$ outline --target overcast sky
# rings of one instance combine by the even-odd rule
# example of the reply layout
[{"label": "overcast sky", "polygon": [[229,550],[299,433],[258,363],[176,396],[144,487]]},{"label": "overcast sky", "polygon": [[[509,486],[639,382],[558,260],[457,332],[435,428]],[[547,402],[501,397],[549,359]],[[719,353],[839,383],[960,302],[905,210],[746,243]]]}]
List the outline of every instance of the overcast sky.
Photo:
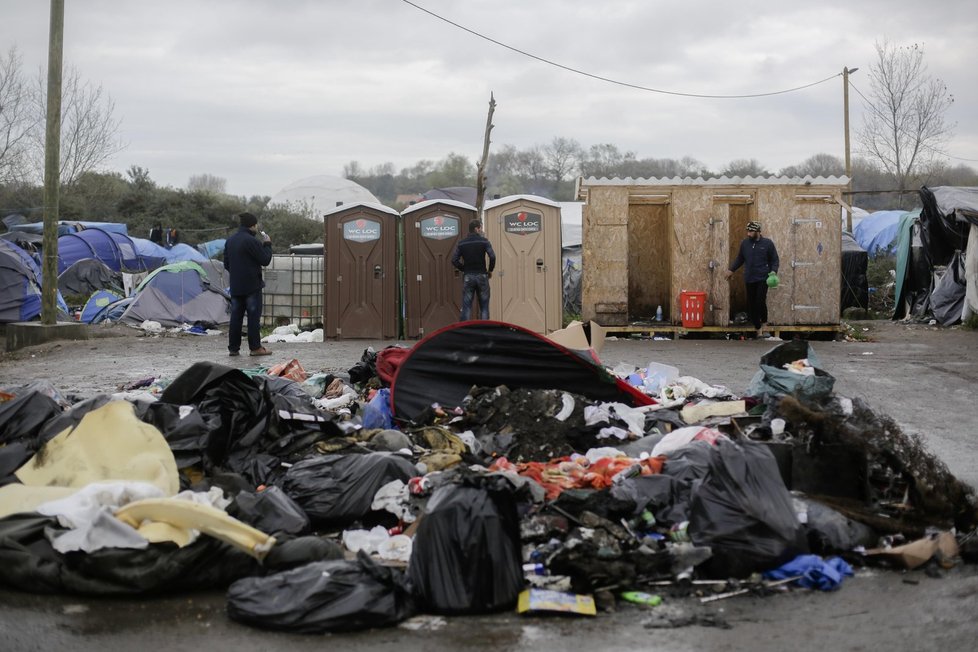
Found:
[{"label": "overcast sky", "polygon": [[[146,168],[157,183],[185,188],[190,175],[206,173],[226,178],[229,193],[273,195],[294,180],[318,174],[341,175],[344,164],[356,159],[366,168],[390,161],[399,169],[422,159],[438,160],[453,152],[478,160],[491,91],[497,100],[492,144],[527,148],[561,135],[587,146],[609,142],[642,158],[694,157],[716,171],[732,159],[755,158],[773,171],[821,152],[844,156],[842,77],[797,92],[752,99],[696,99],[627,88],[549,65],[468,33],[399,0],[65,0],[64,62],[112,95],[126,148],[106,165],[121,172],[134,164]],[[414,0],[425,9],[511,47],[595,75],[630,84],[683,93],[721,95],[766,93],[806,85],[858,66],[851,83],[868,96],[875,41],[884,37],[899,45],[922,44],[930,74],[945,80],[956,100],[947,117],[957,128],[948,153],[971,161],[949,160],[978,168],[978,14],[972,0],[822,0],[814,2],[599,0]],[[16,45],[29,70],[46,67],[50,4],[43,0],[0,0],[0,49]],[[850,93],[852,133],[862,124],[861,98]]]}]

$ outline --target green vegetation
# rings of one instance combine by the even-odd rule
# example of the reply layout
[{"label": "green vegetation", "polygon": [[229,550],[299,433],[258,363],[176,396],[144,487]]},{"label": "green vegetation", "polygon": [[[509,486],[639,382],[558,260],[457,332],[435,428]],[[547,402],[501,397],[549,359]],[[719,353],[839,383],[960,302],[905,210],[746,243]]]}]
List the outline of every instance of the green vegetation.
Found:
[{"label": "green vegetation", "polygon": [[867,279],[869,290],[869,312],[871,318],[880,319],[887,319],[892,316],[895,304],[895,283],[896,257],[881,255],[869,258],[867,269]]}]

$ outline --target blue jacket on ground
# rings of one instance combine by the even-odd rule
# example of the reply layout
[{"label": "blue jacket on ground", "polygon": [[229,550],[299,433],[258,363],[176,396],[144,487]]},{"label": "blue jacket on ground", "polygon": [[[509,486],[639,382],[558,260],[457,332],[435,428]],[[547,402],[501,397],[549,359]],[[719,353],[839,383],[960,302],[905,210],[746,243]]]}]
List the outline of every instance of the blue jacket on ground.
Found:
[{"label": "blue jacket on ground", "polygon": [[739,252],[729,269],[732,273],[743,265],[745,282],[750,283],[764,281],[770,272],[778,273],[779,265],[779,257],[773,241],[762,236],[755,241],[748,237],[741,242]]},{"label": "blue jacket on ground", "polygon": [[252,233],[248,227],[240,227],[237,232],[226,240],[224,254],[224,266],[229,272],[231,296],[246,296],[261,290],[264,286],[261,268],[268,265],[272,258],[272,252],[271,243],[263,243]]}]

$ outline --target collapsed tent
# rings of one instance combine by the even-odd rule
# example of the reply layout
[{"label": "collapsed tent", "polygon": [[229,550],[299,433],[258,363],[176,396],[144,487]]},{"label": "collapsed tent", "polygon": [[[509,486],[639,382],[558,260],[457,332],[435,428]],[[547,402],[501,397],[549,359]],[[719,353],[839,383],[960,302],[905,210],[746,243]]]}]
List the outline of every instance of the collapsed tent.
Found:
[{"label": "collapsed tent", "polygon": [[75,296],[86,297],[99,290],[111,290],[119,294],[123,293],[123,284],[121,274],[113,271],[100,260],[93,258],[87,258],[75,262],[58,275],[58,287],[64,296]]},{"label": "collapsed tent", "polygon": [[119,319],[124,322],[139,324],[147,320],[155,321],[164,326],[177,326],[187,323],[192,324],[198,322],[216,325],[229,323],[230,311],[230,299],[223,291],[212,286],[204,269],[196,263],[187,261],[163,266],[151,273],[135,290],[133,301]]},{"label": "collapsed tent", "polygon": [[75,233],[69,233],[58,238],[58,269],[59,275],[77,261],[88,258],[95,258],[101,261],[113,271],[144,271],[148,268],[137,253],[134,243],[128,235],[98,228],[91,228]]},{"label": "collapsed tent", "polygon": [[[0,323],[5,323],[32,320],[41,313],[41,293],[42,281],[41,272],[34,260],[21,248],[5,240],[0,240]],[[57,307],[67,314],[68,309],[60,292],[57,292]]]},{"label": "collapsed tent", "polygon": [[[955,187],[921,187],[920,194],[922,207],[916,224],[902,224],[897,258],[895,319],[907,317],[926,318],[933,311],[935,302],[940,304],[941,320],[945,325],[953,324],[978,310],[978,289],[975,276],[976,255],[967,255],[977,246],[968,235],[978,229],[978,189]],[[942,281],[948,272],[954,275],[947,282]],[[959,300],[970,295],[970,301]]]},{"label": "collapsed tent", "polygon": [[608,373],[603,367],[540,335],[516,325],[493,321],[467,321],[453,324],[438,330],[417,343],[402,360],[391,385],[391,405],[395,418],[412,421],[435,402],[448,410],[460,406],[473,386],[493,387],[504,385],[510,388],[560,389],[594,399],[622,402],[631,405],[643,405],[652,403],[651,399]]}]

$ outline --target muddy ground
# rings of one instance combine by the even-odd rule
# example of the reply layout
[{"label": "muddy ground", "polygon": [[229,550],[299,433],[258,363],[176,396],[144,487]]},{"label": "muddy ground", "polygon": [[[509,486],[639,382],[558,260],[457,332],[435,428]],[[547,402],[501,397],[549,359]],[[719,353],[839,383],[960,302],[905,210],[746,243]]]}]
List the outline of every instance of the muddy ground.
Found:
[{"label": "muddy ground", "polygon": [[[862,569],[836,593],[793,592],[766,597],[746,596],[700,605],[696,598],[667,598],[665,605],[647,611],[629,607],[593,619],[524,617],[508,614],[474,618],[420,618],[398,628],[327,637],[348,650],[379,651],[427,648],[431,652],[460,649],[515,650],[632,650],[653,648],[663,650],[871,650],[972,649],[978,633],[978,567],[960,566],[935,578],[923,573]],[[978,332],[874,321],[852,324],[864,341],[817,341],[812,344],[823,368],[836,377],[836,393],[865,399],[871,406],[893,417],[909,433],[919,433],[929,447],[961,480],[978,487],[978,453],[974,445],[978,356]],[[286,646],[295,650],[322,649],[320,636],[303,636],[254,630],[227,620],[223,592],[128,600],[29,595],[0,589],[0,650],[129,650],[150,647],[162,651],[213,649],[263,650]],[[392,342],[345,341],[314,344],[274,344],[271,358],[227,357],[224,336],[143,336],[131,328],[116,326],[93,329],[90,341],[55,343],[0,355],[0,384],[16,384],[46,378],[67,395],[90,396],[148,376],[173,378],[196,361],[207,359],[245,368],[297,358],[308,371],[347,372],[368,345],[380,348]],[[743,393],[757,369],[759,357],[773,345],[763,341],[610,339],[601,354],[604,364],[660,362],[678,367],[681,373]],[[669,615],[671,609],[726,622],[730,629],[698,625],[655,629],[653,618]]]}]

